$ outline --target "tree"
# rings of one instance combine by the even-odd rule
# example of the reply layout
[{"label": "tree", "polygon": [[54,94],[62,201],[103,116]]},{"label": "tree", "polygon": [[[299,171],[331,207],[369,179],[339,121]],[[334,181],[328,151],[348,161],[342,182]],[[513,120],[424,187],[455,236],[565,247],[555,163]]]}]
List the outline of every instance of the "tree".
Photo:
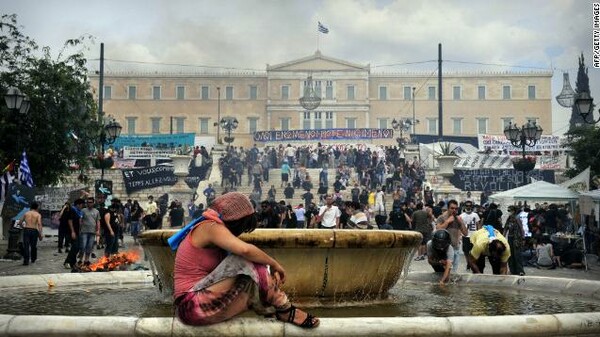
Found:
[{"label": "tree", "polygon": [[68,40],[56,59],[52,58],[48,47],[41,48],[41,53],[36,43],[19,30],[16,14],[2,16],[0,20],[0,92],[5,93],[9,87],[16,86],[31,99],[30,111],[25,116],[9,110],[4,103],[0,104],[0,163],[3,166],[14,160],[18,163],[23,150],[27,151],[29,163],[35,184],[40,186],[54,184],[71,171],[74,165],[82,169],[88,166],[88,157],[99,138],[100,127],[97,116],[97,108],[88,79],[86,66],[87,62],[81,50],[67,55],[68,50],[80,47],[85,43],[85,38]]},{"label": "tree", "polygon": [[[590,92],[589,85],[588,68],[584,64],[584,57],[582,53],[578,60],[579,66],[577,76],[575,94],[576,96],[582,92]],[[569,124],[571,128],[585,124],[583,119],[578,112],[574,105],[573,105]]]},{"label": "tree", "polygon": [[571,129],[566,135],[569,140],[567,145],[571,148],[571,154],[573,158],[573,163],[575,164],[575,168],[568,169],[564,174],[572,178],[588,167],[590,167],[591,171],[590,176],[593,177],[600,174],[600,129],[592,125],[582,125]]}]

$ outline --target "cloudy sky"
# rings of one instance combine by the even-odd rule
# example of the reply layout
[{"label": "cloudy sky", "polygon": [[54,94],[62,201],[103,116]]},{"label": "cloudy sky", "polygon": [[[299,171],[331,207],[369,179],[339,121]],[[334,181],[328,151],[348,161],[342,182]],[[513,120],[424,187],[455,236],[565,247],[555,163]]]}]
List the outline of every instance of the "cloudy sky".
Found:
[{"label": "cloudy sky", "polygon": [[[426,0],[422,1],[394,0],[186,0],[108,0],[100,1],[70,0],[0,0],[2,14],[16,13],[25,33],[42,46],[50,46],[56,53],[66,40],[83,35],[93,36],[94,41],[86,52],[89,59],[98,59],[100,42],[104,42],[107,71],[140,64],[116,62],[116,60],[146,62],[145,67],[159,67],[163,64],[177,64],[201,71],[206,66],[264,70],[266,64],[277,64],[312,54],[317,48],[317,21],[329,27],[329,34],[319,36],[319,48],[323,54],[361,64],[370,63],[374,72],[421,71],[435,71],[437,62],[411,63],[437,60],[437,43],[443,43],[444,70],[553,70],[553,97],[562,89],[562,72],[569,72],[573,88],[576,77],[578,55],[583,52],[588,66],[592,96],[600,97],[600,70],[592,67],[592,1],[586,0],[510,0],[472,1]],[[562,108],[553,99],[553,132],[557,134],[566,131],[570,109]]]}]

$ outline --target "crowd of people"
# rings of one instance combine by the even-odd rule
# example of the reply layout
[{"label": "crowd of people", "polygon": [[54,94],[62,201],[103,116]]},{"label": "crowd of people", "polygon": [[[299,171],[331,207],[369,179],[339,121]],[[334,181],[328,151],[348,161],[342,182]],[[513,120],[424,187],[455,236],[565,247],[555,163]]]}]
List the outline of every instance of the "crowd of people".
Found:
[{"label": "crowd of people", "polygon": [[[83,267],[91,265],[91,259],[97,257],[94,250],[101,250],[106,257],[119,252],[119,248],[124,246],[124,235],[132,235],[135,245],[140,232],[145,229],[157,229],[162,228],[165,215],[167,224],[171,227],[181,227],[185,220],[185,212],[180,201],[173,201],[164,212],[154,199],[152,195],[148,196],[148,201],[143,203],[143,207],[138,200],[129,199],[123,204],[119,198],[110,198],[108,208],[105,196],[101,195],[97,199],[91,196],[77,199],[72,203],[66,202],[58,213],[58,254],[67,253],[63,263],[64,267],[73,271],[77,271]],[[30,204],[30,210],[16,224],[24,229],[23,264],[35,263],[37,255],[37,238],[42,239],[41,215],[39,222],[34,215],[39,214],[37,201]]]},{"label": "crowd of people", "polygon": [[[545,204],[509,206],[504,212],[496,204],[488,202],[488,192],[481,193],[478,204],[468,191],[462,201],[445,198],[434,200],[434,191],[426,184],[424,171],[416,157],[406,161],[401,150],[395,147],[340,145],[293,145],[260,148],[256,146],[249,149],[229,147],[219,161],[222,178],[220,196],[211,184],[202,192],[206,199],[206,207],[191,200],[187,206],[188,217],[194,220],[184,228],[186,214],[180,201],[174,201],[163,211],[150,195],[143,208],[138,200],[128,200],[124,203],[113,197],[108,208],[103,197],[78,199],[72,204],[66,203],[60,212],[58,252],[66,249],[65,267],[74,270],[90,264],[95,249],[104,249],[105,257],[117,253],[124,234],[131,234],[136,243],[141,229],[161,229],[164,215],[170,228],[182,228],[176,246],[174,298],[178,317],[187,324],[200,325],[216,323],[237,315],[251,308],[261,314],[272,314],[278,319],[305,328],[313,328],[319,325],[319,319],[293,306],[280,288],[285,280],[285,268],[261,250],[238,239],[238,235],[256,228],[394,230],[418,231],[423,237],[414,260],[426,260],[435,272],[441,273],[439,284],[445,284],[462,268],[475,273],[483,273],[488,260],[494,274],[525,275],[524,265],[528,263],[538,268],[582,267],[583,251],[577,247],[561,245],[554,240],[561,233],[575,233],[576,225],[568,205]],[[21,221],[24,228],[24,264],[35,263],[37,239],[42,237],[38,206],[34,202]],[[263,197],[263,189],[269,180],[270,169],[280,168],[281,183],[278,187],[271,183]],[[210,157],[206,149],[195,149],[194,156],[206,163]],[[244,183],[253,188],[249,196],[236,192],[236,188]],[[308,172],[308,168],[320,170],[314,182]],[[289,203],[300,192],[302,203],[294,204]],[[335,177],[329,177],[329,168],[335,168]],[[461,254],[465,264],[461,267]]]}]

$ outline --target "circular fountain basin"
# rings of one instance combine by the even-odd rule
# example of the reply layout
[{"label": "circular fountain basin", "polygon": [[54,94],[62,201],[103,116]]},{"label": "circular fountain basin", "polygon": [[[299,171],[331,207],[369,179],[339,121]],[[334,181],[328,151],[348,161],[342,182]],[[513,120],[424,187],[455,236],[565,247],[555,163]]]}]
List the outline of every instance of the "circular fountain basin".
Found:
[{"label": "circular fountain basin", "polygon": [[[292,299],[297,300],[320,298],[335,298],[357,300],[374,299],[386,296],[388,291],[398,280],[404,268],[408,266],[411,258],[421,241],[421,234],[412,231],[363,230],[311,229],[258,229],[251,233],[246,233],[240,236],[242,240],[251,243],[264,250],[282,264],[286,271],[287,279],[283,288]],[[169,247],[166,240],[178,230],[152,230],[140,234],[140,241],[157,275],[163,292],[171,295],[173,287],[173,272],[175,253]]]},{"label": "circular fountain basin", "polygon": [[[219,335],[234,336],[463,336],[600,336],[600,312],[536,315],[482,316],[424,317],[374,317],[322,318],[320,327],[310,332],[285,323],[262,318],[242,317],[211,326],[199,327],[186,326],[173,317],[91,316],[0,315],[0,336],[211,336]],[[445,287],[493,287],[521,292],[542,291],[549,297],[567,295],[575,298],[600,299],[600,282],[594,281],[541,277],[523,277],[462,274],[454,283]],[[26,289],[32,290],[65,288],[107,285],[119,286],[127,284],[145,286],[152,282],[152,275],[148,272],[119,272],[14,276],[0,278],[0,288],[5,292]],[[408,274],[407,280],[433,288],[439,277],[431,273]]]}]

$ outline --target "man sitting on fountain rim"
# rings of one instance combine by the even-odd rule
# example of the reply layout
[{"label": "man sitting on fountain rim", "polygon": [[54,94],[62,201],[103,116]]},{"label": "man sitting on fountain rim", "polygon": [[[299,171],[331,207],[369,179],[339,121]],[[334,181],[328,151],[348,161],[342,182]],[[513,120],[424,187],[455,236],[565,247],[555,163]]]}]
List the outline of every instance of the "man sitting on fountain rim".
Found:
[{"label": "man sitting on fountain rim", "polygon": [[507,239],[497,230],[490,225],[486,225],[471,235],[470,240],[473,246],[468,257],[468,263],[470,264],[472,272],[475,274],[484,272],[485,264],[485,256],[487,256],[493,271],[493,274],[500,275],[498,274],[505,275],[508,273],[508,261],[511,255]]}]

